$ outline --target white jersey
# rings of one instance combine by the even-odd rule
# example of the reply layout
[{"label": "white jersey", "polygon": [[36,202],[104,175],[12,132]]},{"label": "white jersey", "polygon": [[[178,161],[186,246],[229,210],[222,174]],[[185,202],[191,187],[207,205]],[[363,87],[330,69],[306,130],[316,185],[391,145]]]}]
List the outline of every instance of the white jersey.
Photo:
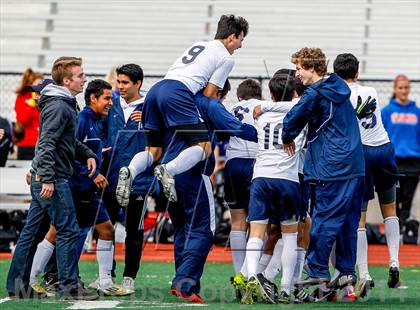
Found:
[{"label": "white jersey", "polygon": [[368,97],[375,98],[377,102],[377,106],[375,111],[369,116],[365,118],[358,120],[362,143],[363,145],[372,146],[379,146],[390,142],[388,135],[383,125],[381,117],[380,109],[378,103],[378,98],[377,93],[375,89],[371,87],[362,86],[356,83],[349,83],[348,85],[351,90],[351,94],[350,99],[353,106],[355,109],[357,106],[357,100],[359,95],[364,102]]},{"label": "white jersey", "polygon": [[[247,141],[237,137],[231,137],[226,151],[226,159],[228,160],[234,158],[255,158],[258,151],[258,143]],[[240,122],[255,126],[255,122],[253,116],[253,111],[255,106],[261,104],[261,101],[256,99],[251,99],[247,100],[243,100],[233,105],[228,109]]]},{"label": "white jersey", "polygon": [[175,62],[171,67],[164,78],[165,79],[177,80],[181,82],[194,94],[201,90],[209,83],[213,84],[222,89],[228,76],[234,65],[234,59],[222,43],[218,40],[211,41],[200,41],[195,43],[184,52]]},{"label": "white jersey", "polygon": [[259,177],[285,179],[299,183],[298,173],[300,158],[300,153],[305,141],[304,132],[301,132],[294,140],[296,147],[295,153],[293,156],[289,156],[283,149],[281,138],[284,118],[287,113],[283,112],[266,112],[260,116],[256,122],[256,125],[258,133],[258,139],[259,149],[254,167],[253,179]]}]

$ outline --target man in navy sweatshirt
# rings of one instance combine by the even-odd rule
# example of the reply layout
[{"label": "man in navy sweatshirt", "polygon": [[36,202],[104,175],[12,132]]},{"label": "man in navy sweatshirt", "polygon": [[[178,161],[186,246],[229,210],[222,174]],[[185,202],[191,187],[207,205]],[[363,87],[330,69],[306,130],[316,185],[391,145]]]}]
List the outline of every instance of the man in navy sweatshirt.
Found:
[{"label": "man in navy sweatshirt", "polygon": [[[327,75],[326,57],[319,48],[303,48],[292,55],[292,61],[296,66],[296,75],[304,84],[309,86],[299,101],[285,117],[282,138],[285,150],[290,154],[294,154],[295,145],[293,141],[307,124],[308,126],[308,146],[304,166],[304,180],[313,183],[316,199],[314,208],[308,253],[309,278],[300,284],[305,285],[320,284],[319,291],[324,296],[333,294],[332,288],[342,288],[355,283],[355,270],[357,235],[357,230],[361,212],[363,179],[365,171],[362,145],[356,115],[349,98],[351,91],[344,81],[335,74]],[[334,281],[330,282],[330,276],[328,268],[329,258],[334,242],[336,242],[336,267],[341,273]]]}]

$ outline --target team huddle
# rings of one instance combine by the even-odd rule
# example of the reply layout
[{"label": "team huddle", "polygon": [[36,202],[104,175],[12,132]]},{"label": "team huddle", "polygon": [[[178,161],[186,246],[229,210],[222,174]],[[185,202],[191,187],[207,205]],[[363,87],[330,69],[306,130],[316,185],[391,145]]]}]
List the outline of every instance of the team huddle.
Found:
[{"label": "team huddle", "polygon": [[[197,41],[177,59],[164,77],[145,94],[140,91],[144,73],[139,65],[127,64],[116,69],[119,94],[115,95],[110,84],[102,80],[91,80],[84,93],[86,107],[77,115],[75,96],[82,92],[86,80],[80,58],[62,57],[55,61],[52,70],[52,80],[42,85],[40,102],[41,122],[37,147],[28,181],[31,187],[32,200],[27,221],[18,241],[7,279],[7,290],[12,297],[58,295],[63,299],[96,300],[100,295],[123,296],[135,293],[135,280],[140,267],[146,204],[149,197],[164,200],[175,229],[174,238],[175,273],[169,292],[190,302],[204,302],[200,295],[200,281],[215,232],[215,206],[211,176],[215,167],[214,150],[218,141],[228,141],[224,172],[226,201],[231,213],[230,243],[235,274],[230,280],[242,305],[258,302],[291,303],[335,301],[341,289],[343,300],[352,301],[365,297],[375,284],[369,274],[367,260],[366,214],[368,203],[377,191],[385,226],[385,232],[390,256],[388,286],[393,289],[399,286],[399,225],[396,213],[396,167],[394,150],[382,123],[375,89],[357,84],[359,61],[350,53],[338,55],[334,62],[334,73],[328,73],[326,55],[318,48],[303,48],[290,56],[295,69],[279,69],[269,81],[270,100],[263,100],[261,86],[256,80],[244,80],[237,89],[238,102],[227,108],[221,103],[231,89],[228,77],[234,65],[233,52],[240,48],[248,32],[248,23],[243,17],[224,15],[220,18],[214,41]],[[98,233],[97,247],[98,279],[85,289],[77,267],[87,233],[93,226]],[[125,262],[122,284],[116,284],[114,252],[114,227],[122,208],[125,212]],[[329,270],[330,260],[336,270],[331,277]],[[275,284],[278,275],[281,279],[279,287]],[[45,280],[38,284],[40,274]]]}]

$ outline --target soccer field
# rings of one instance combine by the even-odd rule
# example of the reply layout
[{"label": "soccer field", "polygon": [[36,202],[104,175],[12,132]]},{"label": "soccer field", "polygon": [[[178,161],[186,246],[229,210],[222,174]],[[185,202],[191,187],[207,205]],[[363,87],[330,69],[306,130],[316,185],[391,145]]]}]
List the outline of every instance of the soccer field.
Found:
[{"label": "soccer field", "polygon": [[[229,283],[229,277],[233,272],[232,265],[223,263],[207,263],[202,281],[202,297],[206,300],[206,304],[192,304],[184,302],[169,294],[170,283],[174,268],[173,263],[147,262],[142,263],[140,274],[136,284],[136,295],[122,298],[110,297],[102,297],[98,302],[63,302],[53,298],[41,300],[8,300],[5,288],[6,277],[10,261],[10,259],[0,259],[0,309],[106,309],[163,308],[168,309],[204,307],[210,309],[260,308],[286,307],[299,309],[322,308],[395,309],[420,309],[420,267],[401,267],[401,275],[404,288],[391,290],[386,287],[387,271],[386,267],[370,267],[371,274],[375,280],[376,287],[371,293],[368,299],[350,304],[343,302],[295,305],[277,305],[257,304],[248,306],[238,304],[234,298],[234,293]],[[96,279],[97,272],[97,264],[93,261],[83,261],[79,264],[81,274],[86,284]],[[122,262],[118,262],[117,269],[119,275],[121,275]]]}]

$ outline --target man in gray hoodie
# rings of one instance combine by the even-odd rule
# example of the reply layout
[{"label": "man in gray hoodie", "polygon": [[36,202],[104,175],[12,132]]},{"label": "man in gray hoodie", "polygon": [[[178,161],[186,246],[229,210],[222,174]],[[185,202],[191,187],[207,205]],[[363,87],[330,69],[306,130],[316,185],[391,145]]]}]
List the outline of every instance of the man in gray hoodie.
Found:
[{"label": "man in gray hoodie", "polygon": [[69,57],[61,57],[54,62],[52,70],[52,77],[55,83],[45,87],[41,93],[39,108],[41,112],[40,121],[39,136],[31,171],[31,191],[32,199],[26,223],[18,241],[11,264],[7,280],[7,288],[9,295],[20,298],[31,297],[43,297],[44,293],[28,286],[29,274],[33,258],[30,253],[33,246],[35,237],[47,213],[57,232],[56,250],[59,280],[60,284],[60,294],[62,299],[74,299],[93,300],[98,298],[97,294],[90,293],[78,284],[77,269],[76,241],[79,235],[79,227],[76,219],[75,210],[68,181],[72,174],[75,159],[81,162],[86,162],[92,177],[96,169],[96,155],[88,148],[76,139],[75,131],[77,124],[77,104],[75,96],[83,91],[83,86],[86,81],[81,58]]}]

